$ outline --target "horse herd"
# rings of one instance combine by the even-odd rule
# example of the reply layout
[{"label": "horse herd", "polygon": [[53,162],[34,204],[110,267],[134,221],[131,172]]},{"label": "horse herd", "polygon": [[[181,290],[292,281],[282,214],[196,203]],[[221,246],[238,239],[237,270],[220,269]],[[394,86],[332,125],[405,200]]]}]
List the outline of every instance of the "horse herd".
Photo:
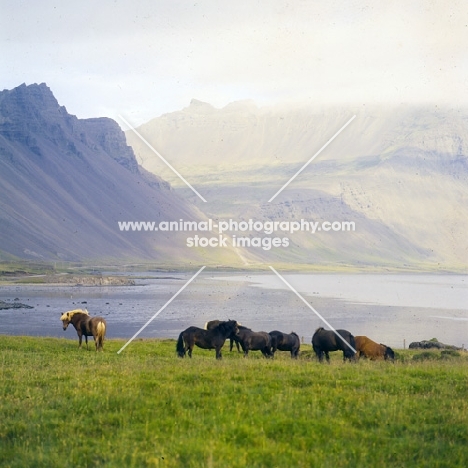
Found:
[{"label": "horse herd", "polygon": [[[218,360],[222,358],[221,350],[227,339],[230,339],[230,352],[235,344],[239,353],[241,348],[246,358],[251,351],[260,351],[266,358],[273,358],[277,350],[290,352],[291,358],[297,359],[300,349],[300,338],[294,331],[289,334],[276,330],[269,332],[256,332],[242,325],[235,320],[222,321],[214,320],[206,323],[204,328],[192,326],[181,332],[177,340],[176,349],[177,355],[182,358],[187,354],[191,358],[194,345],[204,349],[214,349]],[[353,336],[348,330],[326,330],[320,326],[315,332],[312,338],[312,347],[318,359],[322,363],[324,356],[329,363],[329,352],[342,350],[343,354],[343,359],[354,360],[361,357],[372,359],[394,360],[395,356],[394,351],[388,346],[377,343],[365,336]],[[76,309],[62,314],[61,319],[64,331],[71,322],[77,332],[79,341],[79,348],[81,348],[83,335],[88,349],[88,336],[93,336],[97,352],[102,350],[107,327],[106,321],[101,317],[91,317],[87,310]]]},{"label": "horse herd", "polygon": [[[183,357],[187,354],[191,357],[195,345],[203,349],[215,349],[217,359],[222,359],[221,350],[226,340],[230,339],[230,352],[235,342],[238,352],[241,346],[245,358],[250,351],[258,350],[266,357],[273,358],[276,351],[289,351],[292,359],[297,359],[300,349],[300,338],[294,331],[288,334],[277,330],[269,332],[256,332],[240,324],[234,320],[223,321],[214,320],[206,323],[204,329],[192,326],[181,332],[177,341],[176,350],[179,357]],[[315,331],[312,339],[313,350],[321,363],[324,357],[329,362],[329,352],[341,350],[343,354],[343,359],[355,360],[361,357],[365,357],[373,360],[377,359],[394,360],[395,356],[394,351],[388,346],[377,343],[365,336],[353,336],[348,330],[326,330],[322,326]]]}]

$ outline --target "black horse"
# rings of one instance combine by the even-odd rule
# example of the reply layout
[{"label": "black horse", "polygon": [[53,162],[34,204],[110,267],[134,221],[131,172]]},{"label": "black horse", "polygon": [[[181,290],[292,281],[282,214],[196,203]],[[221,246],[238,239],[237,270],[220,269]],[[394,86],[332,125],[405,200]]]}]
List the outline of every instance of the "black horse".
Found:
[{"label": "black horse", "polygon": [[250,350],[260,350],[265,357],[273,357],[271,350],[271,337],[268,333],[264,332],[255,332],[248,328],[243,326],[239,326],[237,335],[233,337],[234,341],[239,342],[244,352],[244,357],[248,357],[247,356]]},{"label": "black horse", "polygon": [[[213,320],[205,323],[204,329],[206,330],[210,330],[214,328],[219,325],[222,321],[218,320]],[[240,352],[240,348],[239,343],[233,336],[237,336],[236,335],[232,335],[229,337],[230,341],[230,352],[232,352],[234,342],[235,342],[237,349],[238,352]],[[244,328],[246,327],[242,327],[238,322],[238,328]]]},{"label": "black horse", "polygon": [[320,362],[322,362],[324,353],[328,363],[330,361],[329,356],[329,352],[332,351],[343,350],[343,360],[349,359],[350,361],[355,359],[356,348],[354,336],[347,330],[336,330],[336,334],[333,330],[325,330],[322,326],[315,331],[315,332],[312,338],[312,346]]},{"label": "black horse", "polygon": [[176,346],[176,350],[179,357],[185,357],[186,351],[191,359],[192,355],[192,351],[195,345],[203,349],[216,349],[216,359],[222,359],[221,349],[224,345],[225,341],[229,336],[233,336],[238,333],[237,322],[234,320],[228,320],[221,323],[211,330],[206,330],[193,326],[190,327],[180,333]]},{"label": "black horse", "polygon": [[275,330],[270,332],[272,347],[271,350],[273,357],[276,350],[285,351],[290,351],[291,355],[291,358],[297,359],[299,354],[300,346],[300,340],[298,335],[294,332],[287,334],[280,331]]}]

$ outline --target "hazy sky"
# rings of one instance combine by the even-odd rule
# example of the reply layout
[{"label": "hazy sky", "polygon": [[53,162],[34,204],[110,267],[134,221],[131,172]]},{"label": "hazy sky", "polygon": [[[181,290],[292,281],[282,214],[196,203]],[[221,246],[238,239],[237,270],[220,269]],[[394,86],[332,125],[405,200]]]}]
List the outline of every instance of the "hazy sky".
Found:
[{"label": "hazy sky", "polygon": [[321,1],[243,0],[225,1],[125,0],[37,1],[0,0],[0,89],[10,89],[23,83],[46,82],[62,105],[79,117],[115,116],[120,113],[136,124],[165,113],[185,107],[194,97],[219,107],[238,99],[252,99],[260,105],[289,101],[326,104],[414,103],[468,104],[468,5],[466,1],[395,0],[371,1],[334,0]]}]

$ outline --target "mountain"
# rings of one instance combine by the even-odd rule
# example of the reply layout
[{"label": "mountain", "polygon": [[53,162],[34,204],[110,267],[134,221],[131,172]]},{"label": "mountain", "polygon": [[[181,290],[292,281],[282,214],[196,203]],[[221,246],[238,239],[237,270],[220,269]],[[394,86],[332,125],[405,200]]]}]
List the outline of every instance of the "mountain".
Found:
[{"label": "mountain", "polygon": [[[131,147],[127,145],[124,134],[116,122],[108,118],[78,119],[59,104],[46,84],[22,85],[14,89],[1,91],[0,99],[0,257],[4,259],[17,258],[74,261],[90,260],[113,261],[154,261],[168,264],[184,264],[217,261],[209,250],[184,248],[185,238],[181,233],[127,232],[119,230],[118,221],[155,221],[204,220],[205,216],[195,207],[182,199],[173,191],[168,183],[138,165]],[[225,251],[225,261],[234,261],[238,256]]]},{"label": "mountain", "polygon": [[[340,107],[320,108],[283,106],[259,108],[249,101],[234,102],[220,109],[193,99],[188,107],[153,119],[139,127],[138,132],[182,169],[197,169],[198,165],[225,168],[258,165],[267,166],[306,162],[355,114],[355,119],[325,151],[319,159],[354,160],[358,158],[377,156],[385,157],[408,148],[444,158],[466,158],[468,151],[468,114],[467,110],[424,107],[396,106],[387,108],[377,107]],[[143,166],[150,169],[158,161],[138,137],[131,132],[126,132],[127,139]]]},{"label": "mountain", "polygon": [[[315,108],[297,106],[260,108],[250,101],[235,102],[221,109],[193,99],[188,107],[156,118],[137,128],[138,132],[175,166],[208,201],[203,203],[171,173],[162,164],[133,132],[126,132],[126,137],[142,166],[170,181],[177,192],[203,210],[207,216],[222,218],[276,220],[354,221],[357,229],[352,233],[291,234],[289,248],[255,253],[264,261],[331,266],[345,265],[407,268],[420,271],[435,270],[466,271],[468,259],[468,113],[466,109],[419,106]],[[355,114],[355,118],[272,202],[268,201]]]}]

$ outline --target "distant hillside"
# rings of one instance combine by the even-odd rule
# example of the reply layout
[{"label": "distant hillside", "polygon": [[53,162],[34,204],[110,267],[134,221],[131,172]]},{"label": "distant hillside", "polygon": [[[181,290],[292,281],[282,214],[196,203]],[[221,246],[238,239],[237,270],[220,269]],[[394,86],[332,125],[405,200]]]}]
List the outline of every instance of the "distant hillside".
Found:
[{"label": "distant hillside", "polygon": [[[309,235],[295,234],[290,248],[258,253],[264,260],[317,265],[342,265],[410,268],[418,270],[441,270],[466,271],[468,261],[468,112],[454,108],[396,106],[392,108],[324,108],[286,107],[258,108],[251,102],[237,102],[220,109],[193,99],[187,108],[156,118],[136,129],[165,157],[203,194],[209,203],[201,203],[132,132],[126,132],[126,137],[143,167],[171,181],[179,192],[210,216],[273,220],[310,218],[316,220],[355,220],[357,228],[355,233]],[[267,201],[284,185],[354,114],[356,119],[271,203]]]},{"label": "distant hillside", "polygon": [[[432,154],[436,153],[445,157],[465,157],[468,153],[468,112],[455,109],[397,106],[389,108],[343,107],[320,108],[302,107],[273,107],[259,108],[249,101],[236,102],[219,109],[194,99],[188,107],[156,118],[138,127],[138,131],[175,164],[179,167],[217,166],[221,168],[246,165],[272,165],[305,162],[340,128],[355,114],[357,118],[324,152],[320,159],[351,160],[368,156],[387,155],[403,148],[413,148]],[[143,166],[151,169],[158,161],[133,132],[127,132],[126,136]]]},{"label": "distant hillside", "polygon": [[[203,214],[176,195],[167,182],[138,166],[132,148],[127,145],[124,134],[116,122],[107,118],[81,120],[67,113],[66,108],[59,104],[46,84],[23,85],[14,89],[2,91],[0,97],[0,255],[3,259],[22,258],[49,260],[82,260],[95,259],[117,261],[147,260],[175,264],[213,261],[213,252],[183,248],[185,239],[165,233],[119,232],[118,221],[168,221],[181,219],[195,220],[205,219]],[[228,262],[238,257],[226,251],[224,255]]]}]

